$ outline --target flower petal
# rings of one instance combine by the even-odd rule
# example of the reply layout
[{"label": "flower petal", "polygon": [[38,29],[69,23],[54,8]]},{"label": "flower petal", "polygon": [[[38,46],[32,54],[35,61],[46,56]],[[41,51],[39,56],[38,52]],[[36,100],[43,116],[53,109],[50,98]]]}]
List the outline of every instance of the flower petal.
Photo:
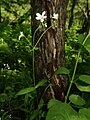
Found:
[{"label": "flower petal", "polygon": [[20,35],[23,35],[23,32],[20,32]]},{"label": "flower petal", "polygon": [[43,17],[46,13],[46,11],[43,11],[42,14]]},{"label": "flower petal", "polygon": [[48,17],[47,16],[43,16],[44,19]]},{"label": "flower petal", "polygon": [[40,20],[41,18],[40,17],[36,17],[36,20]]},{"label": "flower petal", "polygon": [[36,20],[41,20],[39,21],[44,22],[44,19],[48,16],[45,16],[45,13],[47,12],[43,11],[42,14],[38,13],[36,13]]},{"label": "flower petal", "polygon": [[52,17],[54,19],[58,19],[58,14],[56,14],[54,13]]},{"label": "flower petal", "polygon": [[40,13],[36,13],[36,18],[37,16],[39,20],[41,18],[41,14]]}]

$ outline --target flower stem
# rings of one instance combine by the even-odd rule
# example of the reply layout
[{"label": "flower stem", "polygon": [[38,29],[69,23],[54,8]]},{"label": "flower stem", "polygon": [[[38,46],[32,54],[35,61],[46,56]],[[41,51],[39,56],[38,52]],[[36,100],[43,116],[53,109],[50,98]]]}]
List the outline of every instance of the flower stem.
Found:
[{"label": "flower stem", "polygon": [[[32,63],[33,73],[33,77],[34,85],[35,87],[35,70],[34,59],[35,61],[34,54],[34,49],[33,50],[33,54],[32,52],[33,56],[32,54],[33,58]],[[40,24],[37,29],[36,29],[34,33],[33,37],[32,41],[33,39],[33,44],[32,42],[33,45],[33,49],[34,47],[34,43],[35,37],[36,32],[39,30],[41,24]]]},{"label": "flower stem", "polygon": [[33,75],[34,85],[35,87],[35,68],[34,59],[35,61],[34,55],[34,51],[40,41],[43,36],[52,26],[48,27],[41,35],[35,45],[34,44],[35,35],[38,30],[40,26],[35,30],[33,37],[33,50],[32,48],[33,54]]},{"label": "flower stem", "polygon": [[[81,52],[82,46],[81,47],[79,50],[76,61],[75,65],[74,70],[71,81],[70,82],[69,88],[68,89],[67,94],[65,98],[65,103],[67,103],[67,100],[72,86],[74,80],[77,67],[78,61],[79,61],[79,57]],[[84,45],[86,41],[90,34],[88,34],[82,44],[83,45]]]},{"label": "flower stem", "polygon": [[33,48],[33,51],[35,49],[43,36],[52,26],[51,26],[45,30],[39,38],[37,42]]}]

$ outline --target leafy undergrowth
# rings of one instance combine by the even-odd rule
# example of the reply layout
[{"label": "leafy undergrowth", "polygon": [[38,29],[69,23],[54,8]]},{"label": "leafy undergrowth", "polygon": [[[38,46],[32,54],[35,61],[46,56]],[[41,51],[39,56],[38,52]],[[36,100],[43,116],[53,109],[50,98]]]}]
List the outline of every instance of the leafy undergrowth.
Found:
[{"label": "leafy undergrowth", "polygon": [[[48,108],[49,110],[47,115],[46,120],[90,120],[90,108],[83,108],[82,106],[81,110],[80,108],[78,112],[74,109],[68,104],[61,102],[53,99],[51,100],[50,100],[48,104]],[[77,104],[79,104],[78,101],[77,99]]]}]

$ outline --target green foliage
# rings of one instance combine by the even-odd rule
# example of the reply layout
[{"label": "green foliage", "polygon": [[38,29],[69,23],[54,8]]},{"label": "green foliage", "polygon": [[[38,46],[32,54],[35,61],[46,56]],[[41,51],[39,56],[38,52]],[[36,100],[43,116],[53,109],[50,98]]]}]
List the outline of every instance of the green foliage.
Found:
[{"label": "green foliage", "polygon": [[90,76],[88,75],[80,75],[79,77],[79,81],[80,80],[88,84],[90,84]]},{"label": "green foliage", "polygon": [[[89,115],[90,113],[89,113],[90,111],[89,110],[85,108],[86,104],[87,104],[85,99],[87,98],[84,98],[85,93],[84,94],[83,96],[75,94],[72,94],[69,96],[73,82],[76,86],[78,90],[79,89],[82,94],[83,94],[83,92],[90,92],[90,76],[88,75],[80,75],[77,81],[76,79],[75,81],[76,71],[78,67],[78,64],[81,52],[83,48],[84,47],[88,45],[89,43],[90,45],[89,40],[90,40],[89,38],[90,34],[86,35],[88,36],[83,35],[79,35],[78,40],[77,42],[81,45],[80,46],[79,50],[77,54],[76,61],[73,73],[71,79],[69,76],[70,82],[69,86],[65,99],[65,103],[59,102],[61,101],[52,100],[49,102],[48,107],[49,110],[47,114],[46,120],[56,120],[54,119],[59,120],[77,120],[75,119],[79,120],[81,119],[85,120],[89,120],[89,116],[87,116],[86,117],[87,111]],[[70,71],[68,69],[64,68],[62,69],[62,66],[61,68],[62,70],[58,69],[54,72],[54,75],[61,74],[68,74],[70,77],[70,72],[66,72],[68,71],[66,70]],[[70,103],[69,104],[65,104],[67,103],[68,96],[69,98]],[[79,111],[78,113],[75,109],[77,108]],[[83,115],[83,111],[85,112]]]},{"label": "green foliage", "polygon": [[82,85],[82,82],[81,84],[79,83],[75,83],[76,87],[81,91],[84,92],[82,91],[86,92],[90,92],[90,85]]},{"label": "green foliage", "polygon": [[69,75],[70,72],[67,68],[63,67],[58,67],[58,69],[53,73],[52,77],[59,74],[64,74]]},{"label": "green foliage", "polygon": [[46,81],[45,80],[41,80],[35,87],[32,87],[28,88],[30,87],[20,90],[16,95],[16,96],[26,94],[34,91],[39,87],[44,85]]},{"label": "green foliage", "polygon": [[90,119],[90,108],[83,108],[79,110],[79,113],[86,116],[88,120]]},{"label": "green foliage", "polygon": [[[85,42],[84,46],[89,53],[90,51],[90,35]],[[81,34],[78,36],[78,41],[81,45],[83,43],[86,36],[87,35]]]},{"label": "green foliage", "polygon": [[81,97],[81,96],[73,94],[69,96],[69,98],[70,102],[74,104],[74,105],[81,106],[85,105],[86,103],[84,99],[82,98]]},{"label": "green foliage", "polygon": [[[83,115],[82,112],[78,112],[73,109],[69,104],[63,103],[59,101],[55,100],[51,100],[48,104],[48,108],[49,110],[47,115],[46,120],[89,120],[88,116],[87,118],[85,114],[87,113],[87,110]],[[90,113],[90,111],[88,111],[89,115]]]},{"label": "green foliage", "polygon": [[23,89],[19,91],[16,95],[16,96],[26,94],[34,91],[35,89],[35,87],[31,87],[29,88],[30,87]]},{"label": "green foliage", "polygon": [[0,96],[0,102],[5,102],[5,101],[7,98],[7,94],[1,93]]}]

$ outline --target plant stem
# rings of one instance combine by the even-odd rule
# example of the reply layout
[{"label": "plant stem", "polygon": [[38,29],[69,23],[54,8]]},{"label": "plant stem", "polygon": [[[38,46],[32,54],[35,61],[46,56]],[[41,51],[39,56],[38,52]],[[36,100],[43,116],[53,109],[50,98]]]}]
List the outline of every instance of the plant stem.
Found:
[{"label": "plant stem", "polygon": [[75,75],[77,67],[78,61],[79,61],[79,57],[81,52],[81,50],[79,50],[76,61],[75,65],[74,70],[71,81],[70,82],[70,83],[67,93],[65,100],[65,104],[66,103],[71,89]]},{"label": "plant stem", "polygon": [[[38,30],[40,26],[35,30],[33,37],[33,50],[32,48],[33,54],[33,67],[32,65],[33,69],[33,75],[34,87],[36,85],[35,80],[35,66],[34,62],[35,60],[34,51],[40,41],[43,36],[52,26],[51,26],[44,31],[39,38],[35,45],[34,44],[35,35]],[[37,90],[36,93],[37,104],[38,106],[38,100],[37,97],[38,99],[37,94]]]},{"label": "plant stem", "polygon": [[42,34],[33,48],[34,50],[38,44],[43,36],[52,26],[51,26],[47,28]]},{"label": "plant stem", "polygon": [[41,35],[35,45],[34,44],[35,35],[39,28],[39,26],[35,31],[33,37],[33,50],[32,48],[33,54],[33,75],[34,85],[35,87],[35,73],[34,66],[35,68],[34,61],[34,51],[40,41],[43,36],[52,26],[51,26],[47,28]]},{"label": "plant stem", "polygon": [[[33,77],[34,85],[35,87],[35,70],[34,59],[35,61],[34,54],[34,49],[33,50],[33,54],[32,52],[33,56],[32,54],[33,58],[32,63],[33,73]],[[33,48],[34,48],[34,44],[35,36],[36,32],[39,30],[41,23],[35,31],[33,37]]]},{"label": "plant stem", "polygon": [[[78,61],[79,61],[79,57],[81,52],[82,46],[81,47],[79,50],[76,61],[75,65],[74,70],[71,81],[70,82],[69,88],[68,89],[67,94],[65,98],[65,103],[67,103],[67,100],[72,86],[74,80],[77,67]],[[86,41],[90,34],[88,34],[82,44],[83,45],[84,45]]]}]

